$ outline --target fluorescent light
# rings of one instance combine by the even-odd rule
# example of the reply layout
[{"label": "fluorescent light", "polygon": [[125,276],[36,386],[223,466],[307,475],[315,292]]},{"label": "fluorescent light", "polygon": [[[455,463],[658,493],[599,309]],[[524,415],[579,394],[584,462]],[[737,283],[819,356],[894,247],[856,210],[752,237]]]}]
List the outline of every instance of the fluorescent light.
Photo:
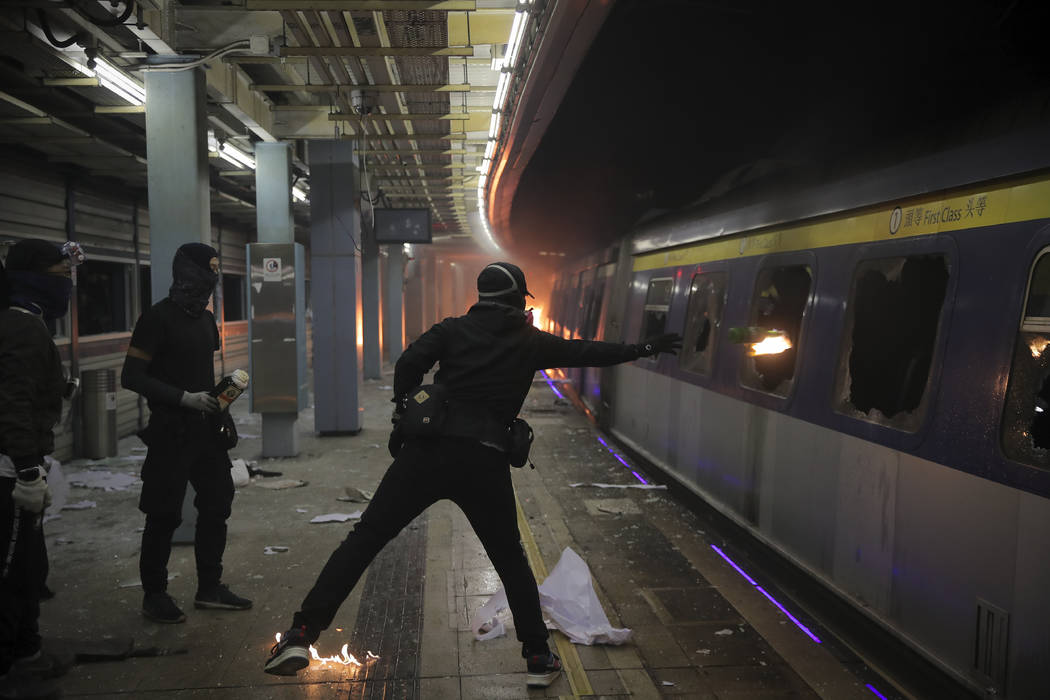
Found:
[{"label": "fluorescent light", "polygon": [[135,105],[145,105],[146,90],[139,84],[101,57],[96,59],[95,72],[100,84],[124,99]]},{"label": "fluorescent light", "polygon": [[503,65],[507,68],[513,68],[523,34],[526,17],[526,13],[520,11],[515,13]]},{"label": "fluorescent light", "polygon": [[498,136],[502,118],[501,112],[497,112],[492,115],[490,122],[489,139],[496,139]]},{"label": "fluorescent light", "polygon": [[227,142],[223,142],[219,148],[219,156],[232,164],[254,170],[256,166],[254,158],[232,146]]},{"label": "fluorescent light", "polygon": [[302,202],[308,202],[308,194],[298,186],[293,187],[291,192],[293,199]]}]

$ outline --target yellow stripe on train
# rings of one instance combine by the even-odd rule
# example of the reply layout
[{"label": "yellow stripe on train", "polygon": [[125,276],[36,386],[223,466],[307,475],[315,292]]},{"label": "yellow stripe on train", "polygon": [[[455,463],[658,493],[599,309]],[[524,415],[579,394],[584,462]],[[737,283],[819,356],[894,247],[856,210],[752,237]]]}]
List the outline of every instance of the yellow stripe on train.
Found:
[{"label": "yellow stripe on train", "polygon": [[671,249],[635,256],[634,271],[641,271],[744,257],[918,236],[1050,217],[1050,180],[1043,177],[1029,179],[998,188],[971,189],[950,197],[913,198],[895,206],[866,212],[860,211],[815,223],[707,240]]}]

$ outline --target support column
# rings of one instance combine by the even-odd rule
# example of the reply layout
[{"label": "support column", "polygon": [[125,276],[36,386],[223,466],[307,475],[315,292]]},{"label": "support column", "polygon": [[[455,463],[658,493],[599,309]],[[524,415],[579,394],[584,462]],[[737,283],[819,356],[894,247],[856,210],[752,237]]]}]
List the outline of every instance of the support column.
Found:
[{"label": "support column", "polygon": [[[295,244],[291,205],[291,150],[289,144],[277,142],[259,142],[255,147],[257,234],[258,243]],[[298,410],[263,410],[262,414],[262,457],[293,457],[299,454],[297,423]],[[253,374],[287,373],[291,367],[270,367],[258,357],[254,341],[249,348],[252,358]],[[297,376],[305,365],[305,347],[295,347]],[[295,295],[297,285],[282,285],[283,289]],[[285,401],[280,404],[286,408],[296,407],[297,401]],[[289,267],[293,261],[285,260],[280,263],[282,267]],[[288,348],[284,347],[281,353],[282,357],[288,358]],[[277,355],[266,354],[269,359],[277,359]],[[299,306],[292,298],[293,309]],[[281,342],[286,345],[288,341],[282,337]]]},{"label": "support column", "polygon": [[[151,297],[154,304],[167,297],[172,281],[172,262],[176,251],[183,244],[191,242],[211,243],[210,207],[204,74],[199,68],[184,71],[145,73],[146,101],[145,125],[148,166],[147,177],[150,226]],[[173,535],[173,543],[193,542],[197,511],[193,506],[195,491],[188,484],[182,510],[182,524]],[[163,60],[187,60],[182,57],[167,57]]]},{"label": "support column", "polygon": [[374,238],[374,230],[369,226],[362,242],[361,263],[362,270],[361,285],[363,344],[364,365],[363,372],[365,379],[377,379],[382,377],[381,368],[382,363],[380,319],[380,254],[379,247]]},{"label": "support column", "polygon": [[321,436],[355,434],[362,429],[361,385],[363,356],[357,325],[357,305],[362,296],[362,265],[354,243],[362,238],[359,212],[355,205],[357,186],[353,142],[345,140],[314,140],[309,142],[309,159],[311,171],[311,255],[313,326],[313,358],[315,397],[315,429]]},{"label": "support column", "polygon": [[465,314],[470,304],[467,301],[465,286],[465,267],[462,261],[452,263],[453,293],[452,297],[453,309],[451,315],[456,316]]},{"label": "support column", "polygon": [[420,254],[416,252],[414,258],[405,262],[404,315],[404,341],[406,345],[411,343],[423,333],[426,328],[423,324],[423,300],[424,288],[422,280],[422,262]]},{"label": "support column", "polygon": [[404,256],[402,244],[386,246],[385,291],[383,309],[383,323],[384,355],[387,362],[394,363],[403,351],[404,325],[403,321],[404,267]]}]

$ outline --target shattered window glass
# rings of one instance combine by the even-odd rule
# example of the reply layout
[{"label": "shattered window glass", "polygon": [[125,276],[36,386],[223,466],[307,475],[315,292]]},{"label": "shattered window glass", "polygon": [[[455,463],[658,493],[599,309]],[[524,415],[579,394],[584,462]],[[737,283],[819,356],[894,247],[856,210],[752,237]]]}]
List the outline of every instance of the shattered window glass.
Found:
[{"label": "shattered window glass", "polygon": [[941,313],[949,279],[948,261],[943,254],[883,258],[861,262],[854,273],[852,291],[846,311],[846,326],[836,381],[837,411],[856,418],[913,433],[920,427],[926,410],[932,363],[940,326]]},{"label": "shattered window glass", "polygon": [[1025,307],[1025,314],[1021,321],[1013,357],[1001,429],[1001,440],[1004,453],[1011,459],[1044,468],[1050,468],[1050,351],[1050,249],[1043,249],[1037,258],[1030,276]]},{"label": "shattered window glass", "polygon": [[695,274],[691,285],[683,337],[683,347],[680,353],[679,366],[684,371],[707,375],[712,371],[714,351],[714,338],[720,323],[725,302],[726,286],[726,273],[722,272]]},{"label": "shattered window glass", "polygon": [[768,354],[751,355],[743,364],[741,380],[743,385],[780,396],[787,396],[792,386],[795,373],[803,318],[810,296],[812,274],[809,265],[788,265],[762,269],[759,273],[751,305],[750,326],[770,330],[780,330],[791,344],[787,349]]},{"label": "shattered window glass", "polygon": [[643,341],[652,336],[664,334],[666,326],[667,316],[673,291],[674,281],[670,276],[666,278],[655,278],[650,281],[645,302],[643,321],[639,340]]}]

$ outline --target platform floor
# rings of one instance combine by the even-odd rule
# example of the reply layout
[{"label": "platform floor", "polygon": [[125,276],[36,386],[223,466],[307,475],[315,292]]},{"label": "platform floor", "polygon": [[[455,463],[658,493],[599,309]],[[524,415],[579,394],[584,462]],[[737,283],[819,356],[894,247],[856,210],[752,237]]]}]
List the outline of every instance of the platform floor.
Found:
[{"label": "platform floor", "polygon": [[[447,501],[435,505],[392,542],[376,560],[317,645],[321,655],[337,654],[344,642],[359,659],[370,651],[380,657],[360,668],[316,663],[293,679],[265,675],[261,669],[276,632],[283,630],[328,556],[352,524],[309,524],[314,515],[359,510],[366,504],[338,501],[348,487],[373,491],[390,461],[386,451],[391,376],[364,383],[364,431],[353,437],[315,437],[312,408],[300,414],[300,456],[287,459],[261,459],[260,417],[248,414],[246,400],[233,406],[242,438],[233,454],[283,475],[260,479],[238,490],[229,527],[224,581],[256,603],[248,612],[200,612],[191,607],[195,584],[192,546],[177,546],[172,553],[170,590],[189,616],[183,625],[157,625],[141,617],[137,564],[143,516],[137,510],[138,486],[112,491],[72,487],[67,502],[95,501],[96,507],[61,511],[61,517],[45,524],[55,597],[43,604],[42,628],[49,644],[93,647],[132,637],[136,648],[186,653],[77,664],[60,682],[67,698],[343,698],[502,699],[539,697],[834,698],[902,697],[891,686],[830,637],[818,644],[786,616],[789,612],[816,637],[827,634],[769,582],[752,577],[745,559],[735,560],[733,549],[665,491],[572,486],[581,483],[639,484],[645,470],[622,462],[613,443],[538,377],[523,413],[538,433],[532,454],[537,469],[514,470],[523,542],[540,581],[569,546],[589,564],[596,591],[613,626],[633,629],[633,640],[623,646],[576,646],[554,634],[567,670],[549,689],[527,689],[519,645],[509,624],[508,636],[478,643],[468,628],[471,614],[499,589],[499,581],[463,515]],[[144,451],[136,437],[120,441],[120,457],[63,465],[70,475],[101,469],[136,476]],[[306,480],[307,486],[278,490],[262,488],[265,483],[287,478]],[[286,552],[266,554],[272,546],[288,547]]]}]

